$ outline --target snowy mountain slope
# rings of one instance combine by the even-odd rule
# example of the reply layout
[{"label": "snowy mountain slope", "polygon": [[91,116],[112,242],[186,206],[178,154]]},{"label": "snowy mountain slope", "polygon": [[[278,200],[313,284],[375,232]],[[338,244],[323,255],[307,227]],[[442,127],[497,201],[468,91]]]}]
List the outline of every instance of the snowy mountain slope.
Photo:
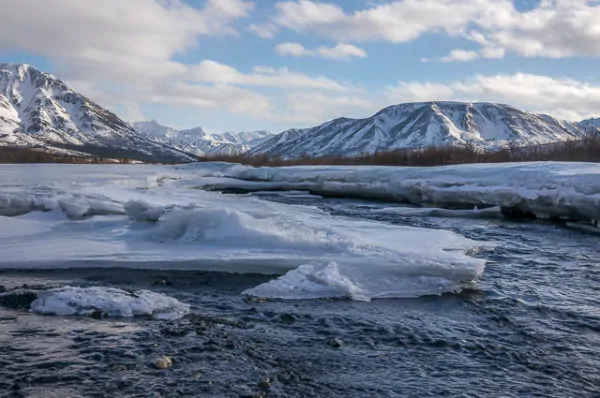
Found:
[{"label": "snowy mountain slope", "polygon": [[235,133],[230,132],[221,134],[208,134],[200,127],[183,130],[178,130],[164,126],[153,120],[134,123],[134,128],[142,135],[153,141],[199,156],[224,155],[235,155],[246,151],[252,147],[261,143],[272,136],[266,131],[247,132]]},{"label": "snowy mountain slope", "polygon": [[9,146],[25,146],[42,148],[50,152],[64,150],[77,151],[105,157],[127,157],[147,161],[185,161],[194,160],[191,156],[142,137],[128,124],[109,111],[69,88],[65,83],[53,76],[26,64],[0,64],[0,145]]},{"label": "snowy mountain slope", "polygon": [[541,144],[575,138],[583,134],[579,125],[560,121],[548,116],[524,112],[507,105],[488,103],[425,102],[423,103],[407,103],[389,107],[368,118],[362,119],[339,118],[313,128],[287,130],[249,151],[250,155],[261,155],[278,156],[286,158],[336,156],[357,156],[387,150],[470,143],[480,148],[493,149],[515,144],[520,145]]},{"label": "snowy mountain slope", "polygon": [[212,135],[230,143],[240,145],[249,149],[259,145],[269,139],[273,137],[273,134],[267,131],[263,130],[255,130],[257,131],[241,132],[212,133]]},{"label": "snowy mountain slope", "polygon": [[580,122],[579,124],[585,128],[587,129],[594,128],[600,128],[600,117],[598,118],[591,118]]}]

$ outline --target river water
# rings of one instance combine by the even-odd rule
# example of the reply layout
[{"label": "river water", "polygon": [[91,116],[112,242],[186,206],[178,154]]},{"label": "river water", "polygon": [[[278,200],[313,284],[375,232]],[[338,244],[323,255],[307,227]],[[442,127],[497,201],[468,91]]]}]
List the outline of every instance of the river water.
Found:
[{"label": "river water", "polygon": [[[190,271],[137,270],[101,268],[62,270],[1,270],[0,283],[4,288],[95,285],[131,289],[148,289],[166,294],[192,306],[192,315],[173,321],[141,319],[42,316],[27,311],[31,298],[24,296],[0,301],[0,397],[406,397],[600,397],[600,240],[596,235],[549,222],[400,216],[376,211],[391,205],[365,200],[326,199],[315,196],[275,194],[260,198],[286,203],[316,206],[338,216],[403,225],[451,230],[472,239],[499,243],[494,250],[477,254],[489,261],[479,282],[458,293],[407,299],[377,299],[367,303],[342,299],[300,300],[295,301],[246,299],[239,293],[272,278],[264,275]],[[172,368],[157,370],[150,363],[160,355],[174,358]]]}]

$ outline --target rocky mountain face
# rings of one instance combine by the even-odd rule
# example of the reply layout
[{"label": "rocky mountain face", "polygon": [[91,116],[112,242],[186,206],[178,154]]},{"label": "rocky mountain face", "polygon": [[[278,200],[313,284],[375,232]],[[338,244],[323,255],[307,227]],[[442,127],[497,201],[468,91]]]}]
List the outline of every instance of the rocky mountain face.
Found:
[{"label": "rocky mountain face", "polygon": [[135,122],[133,126],[141,135],[151,140],[197,156],[234,155],[242,153],[272,137],[272,134],[265,131],[244,132],[238,133],[229,132],[220,134],[208,134],[200,127],[182,130],[178,130],[164,126],[154,121]]},{"label": "rocky mountain face", "polygon": [[194,157],[179,150],[158,143],[141,136],[128,124],[111,112],[71,89],[59,79],[26,64],[0,64],[0,145],[7,146],[39,148],[51,152],[85,154],[103,157],[127,158],[145,161],[192,161]]},{"label": "rocky mountain face", "polygon": [[266,155],[286,158],[340,156],[357,156],[396,149],[463,144],[470,144],[480,148],[493,149],[513,145],[521,146],[554,142],[580,137],[584,129],[578,124],[561,121],[546,115],[524,112],[508,105],[489,103],[430,102],[400,104],[386,108],[368,118],[362,119],[339,118],[312,128],[287,130],[252,149],[248,153],[252,155]]}]

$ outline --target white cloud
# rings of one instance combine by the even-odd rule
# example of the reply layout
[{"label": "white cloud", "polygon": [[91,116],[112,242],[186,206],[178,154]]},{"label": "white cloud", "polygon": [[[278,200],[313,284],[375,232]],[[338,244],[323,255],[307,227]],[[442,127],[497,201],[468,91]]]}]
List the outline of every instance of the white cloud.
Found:
[{"label": "white cloud", "polygon": [[408,0],[388,2],[348,14],[338,5],[307,0],[281,2],[276,4],[277,12],[272,21],[279,26],[300,32],[313,33],[335,40],[352,42],[375,41],[388,41],[396,43],[413,40],[430,31],[442,31],[457,33],[476,17],[485,12],[487,7],[494,8],[496,4],[503,4],[508,0]]},{"label": "white cloud", "polygon": [[0,17],[0,49],[26,51],[54,58],[88,60],[92,62],[102,59],[153,61],[163,62],[196,45],[197,36],[236,35],[236,30],[229,25],[235,20],[246,16],[253,6],[251,2],[239,0],[208,0],[204,8],[200,10],[186,5],[178,0],[105,0],[98,2],[63,0],[4,0]]},{"label": "white cloud", "polygon": [[480,51],[481,57],[489,59],[500,59],[504,57],[506,52],[507,51],[503,48],[499,47],[485,47]]},{"label": "white cloud", "polygon": [[319,89],[337,91],[346,91],[351,90],[351,88],[328,78],[320,76],[315,77],[300,73],[291,71],[285,68],[278,69],[267,67],[256,67],[252,73],[245,74],[240,72],[233,67],[209,60],[205,60],[193,68],[190,76],[197,81],[216,83],[234,84],[252,86],[277,87],[287,87]]},{"label": "white cloud", "polygon": [[522,12],[516,9],[512,0],[399,0],[373,4],[364,9],[348,13],[338,5],[308,0],[277,2],[276,12],[270,23],[301,33],[312,34],[334,40],[347,42],[384,41],[395,43],[412,41],[425,34],[440,33],[461,37],[474,41],[482,46],[479,52],[459,50],[439,60],[445,61],[467,61],[479,58],[502,58],[507,51],[530,57],[534,56],[555,58],[580,56],[600,57],[600,30],[597,25],[600,20],[600,2],[596,0],[542,0],[533,10]]},{"label": "white cloud", "polygon": [[478,101],[501,102],[532,111],[544,113],[571,120],[579,120],[589,114],[597,113],[600,108],[600,86],[589,83],[566,78],[558,78],[520,73],[512,75],[502,75],[488,76],[478,75],[468,81],[457,81],[446,84],[422,82],[401,82],[396,86],[388,90],[388,98],[395,102],[418,101],[452,100],[472,102]]},{"label": "white cloud", "polygon": [[249,30],[258,36],[266,39],[275,37],[278,31],[278,29],[274,24],[270,23],[266,23],[264,24],[252,24],[248,26]]},{"label": "white cloud", "polygon": [[[492,47],[486,47],[478,51],[456,49],[451,51],[448,55],[434,60],[444,62],[466,62],[471,61],[482,58],[489,59],[500,59],[504,57],[506,51],[502,48]],[[425,58],[421,61],[426,62],[432,61]]]},{"label": "white cloud", "polygon": [[266,117],[272,108],[268,98],[257,93],[237,87],[225,84],[219,84],[212,86],[200,84],[194,84],[179,82],[175,84],[166,84],[154,90],[148,98],[150,102],[168,104],[178,107],[189,108],[224,108],[232,112],[241,113],[259,117]]},{"label": "white cloud", "polygon": [[302,56],[308,56],[309,51],[304,48],[304,46],[299,43],[282,43],[275,46],[275,52],[281,55]]},{"label": "white cloud", "polygon": [[[311,76],[286,69],[261,68],[245,73],[227,65],[210,60],[191,65],[176,61],[174,57],[196,48],[199,40],[207,36],[240,36],[233,25],[237,20],[247,17],[254,7],[254,2],[245,0],[206,0],[201,8],[194,8],[179,0],[113,0],[93,1],[61,0],[4,0],[0,17],[0,51],[15,50],[45,56],[55,64],[59,76],[91,98],[110,108],[121,110],[128,119],[141,117],[139,105],[145,103],[158,103],[179,107],[221,108],[258,117],[266,117],[272,109],[269,98],[248,88],[267,87],[339,91],[346,91],[351,88],[322,76]],[[271,26],[273,34],[278,28]],[[262,31],[263,36],[270,33]]]},{"label": "white cloud", "polygon": [[332,47],[321,46],[313,50],[307,49],[299,43],[282,43],[275,46],[275,51],[279,54],[300,57],[316,57],[334,60],[349,60],[351,57],[366,58],[367,54],[364,50],[356,46],[350,44],[340,43]]},{"label": "white cloud", "polygon": [[117,107],[118,109],[117,111],[119,116],[124,120],[130,123],[133,123],[139,121],[145,120],[147,119],[136,103],[128,101],[124,101]]},{"label": "white cloud", "polygon": [[497,47],[512,51],[524,56],[536,56],[558,58],[562,57],[581,56],[600,57],[600,30],[597,25],[600,20],[600,3],[596,0],[543,0],[538,8],[525,13],[520,13],[513,10],[503,23],[494,29],[486,29],[485,25],[481,25],[483,35],[487,41]]},{"label": "white cloud", "polygon": [[441,58],[440,61],[445,62],[453,62],[457,61],[460,62],[471,61],[480,58],[480,54],[475,51],[470,51],[464,50],[456,49],[451,51],[449,55]]}]

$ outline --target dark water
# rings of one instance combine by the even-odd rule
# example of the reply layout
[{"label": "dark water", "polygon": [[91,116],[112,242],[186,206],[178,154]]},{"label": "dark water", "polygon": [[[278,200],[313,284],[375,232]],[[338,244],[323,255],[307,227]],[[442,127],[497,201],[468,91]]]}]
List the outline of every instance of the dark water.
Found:
[{"label": "dark water", "polygon": [[[8,271],[0,272],[0,284],[8,288],[25,284],[47,286],[58,284],[115,286],[127,289],[147,288],[165,293],[192,305],[194,316],[175,321],[94,319],[81,317],[38,316],[18,309],[19,303],[6,303],[0,309],[0,397],[241,397],[600,397],[600,236],[572,230],[547,222],[402,217],[373,213],[373,209],[388,206],[376,202],[279,197],[278,201],[316,205],[336,214],[407,225],[451,229],[473,239],[501,242],[496,251],[480,254],[490,261],[483,277],[475,287],[458,294],[412,299],[376,300],[369,303],[335,300],[245,302],[239,292],[270,279],[264,276],[192,272],[170,272],[130,270]],[[173,368],[156,371],[149,363],[163,354],[176,359]]]}]

